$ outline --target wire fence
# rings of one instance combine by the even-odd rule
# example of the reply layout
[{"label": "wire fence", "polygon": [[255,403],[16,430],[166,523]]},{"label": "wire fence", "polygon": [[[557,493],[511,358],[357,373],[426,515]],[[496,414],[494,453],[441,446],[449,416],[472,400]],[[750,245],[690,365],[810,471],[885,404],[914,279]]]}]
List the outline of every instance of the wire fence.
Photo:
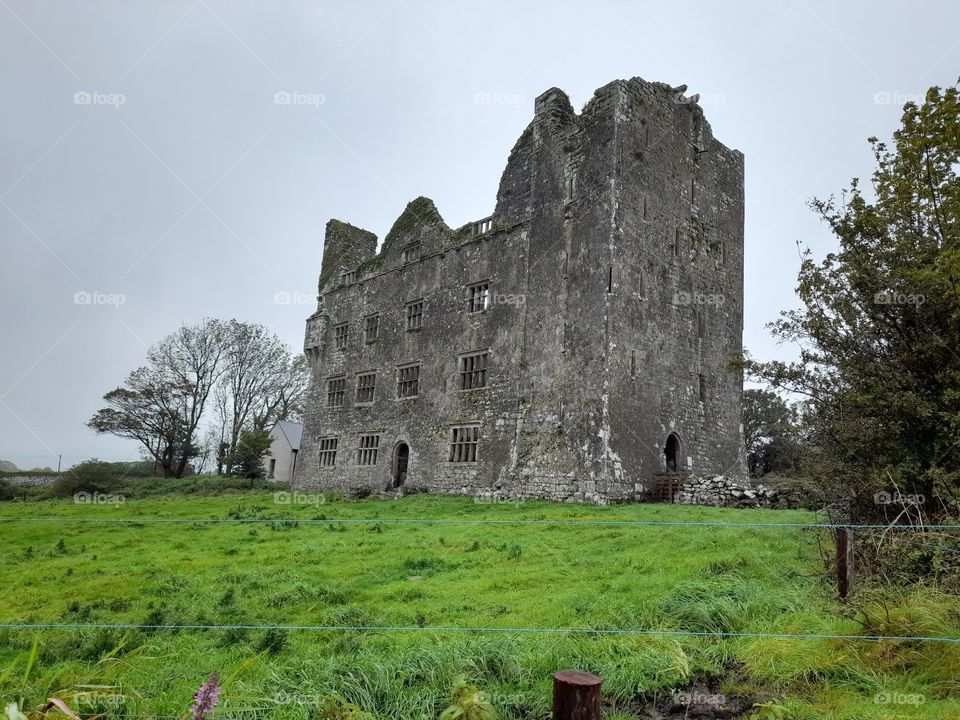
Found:
[{"label": "wire fence", "polygon": [[44,629],[73,630],[111,629],[124,630],[217,631],[227,630],[317,632],[341,632],[346,631],[371,632],[476,633],[596,635],[690,637],[711,637],[731,639],[789,639],[812,640],[845,640],[960,643],[960,636],[920,636],[802,633],[774,633],[718,631],[672,630],[626,628],[593,628],[571,627],[548,628],[536,627],[377,625],[284,625],[262,624],[156,624],[122,623],[0,623],[0,629]]}]

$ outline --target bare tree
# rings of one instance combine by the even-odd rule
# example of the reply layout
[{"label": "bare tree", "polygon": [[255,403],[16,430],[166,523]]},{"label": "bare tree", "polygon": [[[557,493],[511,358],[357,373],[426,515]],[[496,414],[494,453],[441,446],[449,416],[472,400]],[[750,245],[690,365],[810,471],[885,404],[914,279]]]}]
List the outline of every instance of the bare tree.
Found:
[{"label": "bare tree", "polygon": [[302,400],[308,385],[308,365],[302,356],[293,357],[289,349],[277,336],[261,325],[231,321],[227,326],[226,362],[224,376],[216,391],[216,414],[223,431],[224,441],[229,443],[228,454],[235,452],[242,430],[265,430],[277,421],[299,416]]},{"label": "bare tree", "polygon": [[224,325],[221,321],[206,319],[195,325],[182,327],[149,349],[147,357],[149,365],[130,374],[123,387],[115,389],[103,396],[108,406],[98,411],[87,425],[99,433],[107,433],[138,440],[162,468],[165,476],[182,477],[190,460],[197,452],[197,431],[212,392],[224,371]]},{"label": "bare tree", "polygon": [[[124,385],[103,396],[108,406],[98,411],[87,424],[96,431],[138,440],[167,476],[182,477],[191,459],[200,458],[204,464],[215,458],[219,475],[228,457],[235,453],[242,432],[264,430],[277,421],[299,417],[309,378],[309,367],[304,357],[294,355],[278,337],[260,324],[206,319],[195,325],[181,327],[148,350],[148,365],[131,373]],[[200,439],[200,423],[209,421],[212,409],[213,423],[205,438]]]}]

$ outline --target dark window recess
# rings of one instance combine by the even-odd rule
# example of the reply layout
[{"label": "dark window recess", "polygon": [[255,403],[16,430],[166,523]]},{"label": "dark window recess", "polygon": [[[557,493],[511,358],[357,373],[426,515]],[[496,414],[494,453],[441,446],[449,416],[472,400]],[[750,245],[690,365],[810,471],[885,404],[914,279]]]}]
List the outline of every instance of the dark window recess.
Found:
[{"label": "dark window recess", "polygon": [[327,403],[328,407],[342,407],[344,403],[346,377],[336,378],[328,379],[327,384]]},{"label": "dark window recess", "polygon": [[372,315],[365,318],[365,341],[369,343],[377,340],[379,333],[379,323],[380,315]]},{"label": "dark window recess", "polygon": [[698,386],[699,398],[701,402],[705,401],[706,397],[706,384],[704,375],[700,374],[698,377]]},{"label": "dark window recess", "polygon": [[374,400],[376,376],[375,373],[368,373],[357,376],[356,403],[372,403]]},{"label": "dark window recess", "polygon": [[464,425],[451,428],[451,439],[449,457],[449,462],[460,463],[471,462],[476,462],[479,439],[479,425]]},{"label": "dark window recess", "polygon": [[424,304],[422,300],[418,300],[406,304],[406,330],[413,330],[422,328]]},{"label": "dark window recess", "polygon": [[489,351],[484,351],[467,355],[460,356],[460,390],[468,390],[486,387]]},{"label": "dark window recess", "polygon": [[334,437],[332,438],[321,438],[319,441],[319,463],[320,467],[331,467],[335,465],[338,445],[338,438]]},{"label": "dark window recess", "polygon": [[406,398],[418,396],[419,388],[420,364],[398,368],[397,385],[397,394],[398,398]]},{"label": "dark window recess", "polygon": [[401,251],[401,263],[406,264],[419,259],[421,255],[421,247],[420,243],[411,243],[403,248]]},{"label": "dark window recess", "polygon": [[467,292],[467,311],[470,313],[480,312],[488,308],[490,304],[489,282],[483,282],[468,287]]},{"label": "dark window recess", "polygon": [[358,274],[357,271],[348,271],[341,274],[341,285],[348,285],[353,283],[357,281]]},{"label": "dark window recess", "polygon": [[373,466],[377,464],[380,435],[361,435],[358,450],[358,457],[357,464],[361,466]]},{"label": "dark window recess", "polygon": [[341,324],[334,326],[334,333],[335,349],[340,350],[345,349],[347,344],[349,327],[348,323],[341,323]]}]

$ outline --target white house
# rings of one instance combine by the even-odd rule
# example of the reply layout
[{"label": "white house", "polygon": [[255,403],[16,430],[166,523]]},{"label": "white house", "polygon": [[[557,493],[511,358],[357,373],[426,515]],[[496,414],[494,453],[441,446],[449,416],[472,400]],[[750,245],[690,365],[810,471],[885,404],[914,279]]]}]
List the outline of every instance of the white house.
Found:
[{"label": "white house", "polygon": [[303,431],[303,422],[278,421],[270,431],[272,442],[270,449],[264,459],[264,469],[268,479],[283,482],[292,482]]}]

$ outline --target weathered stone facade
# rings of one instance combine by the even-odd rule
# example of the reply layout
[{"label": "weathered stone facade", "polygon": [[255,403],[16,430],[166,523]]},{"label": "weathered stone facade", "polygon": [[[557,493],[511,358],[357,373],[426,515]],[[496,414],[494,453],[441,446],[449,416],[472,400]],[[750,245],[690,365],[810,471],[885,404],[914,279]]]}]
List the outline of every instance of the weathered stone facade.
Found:
[{"label": "weathered stone facade", "polygon": [[535,116],[510,153],[492,217],[457,229],[448,228],[428,198],[411,201],[386,237],[378,255],[375,235],[337,220],[328,222],[316,312],[307,321],[305,350],[314,370],[294,488],[382,491],[394,487],[462,494],[508,493],[512,496],[588,501],[639,498],[654,474],[669,470],[741,477],[744,473],[740,419],[742,382],[726,365],[741,351],[743,258],[743,155],[715,140],[699,106],[680,89],[636,78],[605,85],[577,115],[564,92],[553,88],[536,99]]}]

